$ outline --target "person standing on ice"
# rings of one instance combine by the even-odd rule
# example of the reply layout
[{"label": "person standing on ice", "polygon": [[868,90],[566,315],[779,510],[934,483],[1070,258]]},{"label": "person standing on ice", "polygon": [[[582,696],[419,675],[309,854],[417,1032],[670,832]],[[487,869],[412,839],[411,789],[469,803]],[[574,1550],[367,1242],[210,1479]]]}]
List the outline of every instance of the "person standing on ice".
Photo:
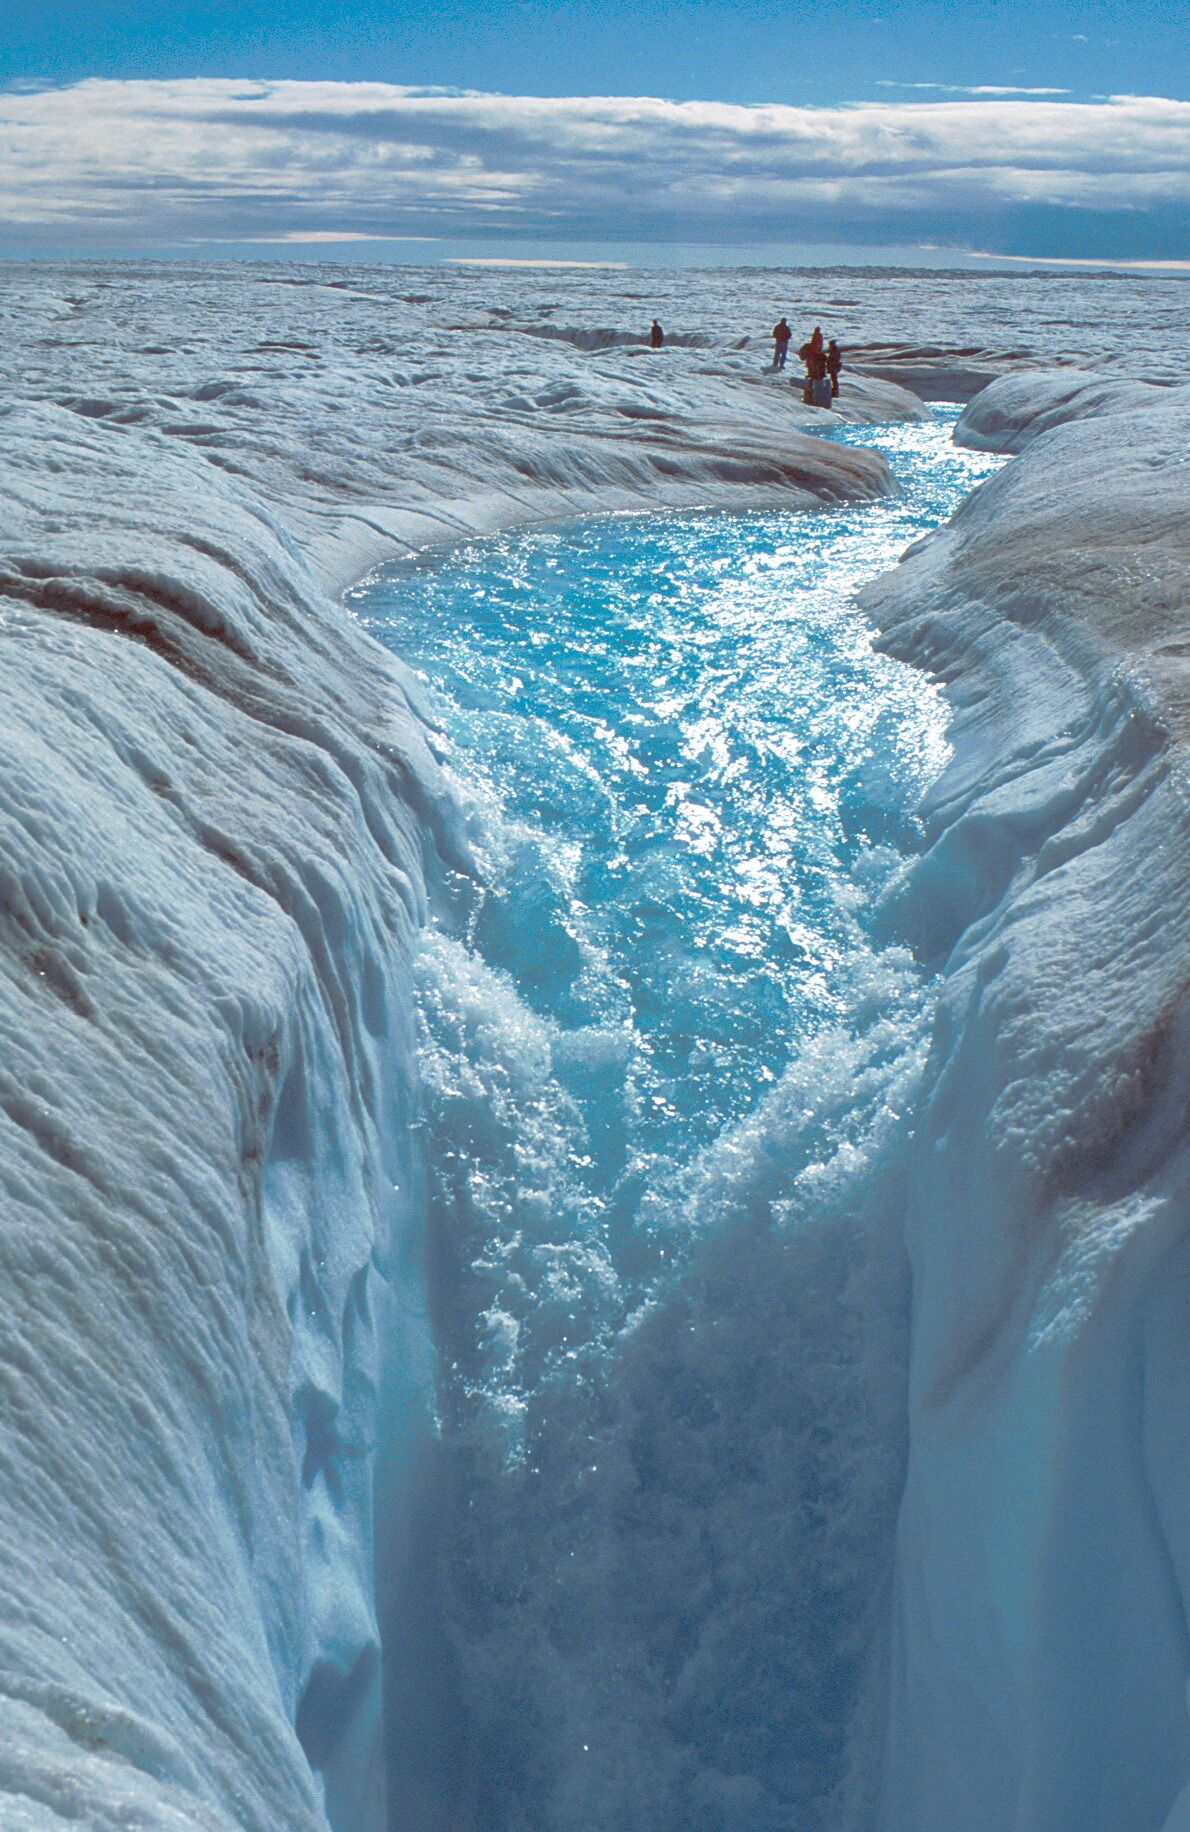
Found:
[{"label": "person standing on ice", "polygon": [[824,337],[821,327],[816,326],[810,338],[799,348],[799,357],[804,362],[806,370],[803,398],[806,404],[813,404],[813,383],[825,379],[827,373]]},{"label": "person standing on ice", "polygon": [[773,371],[784,370],[789,345],[792,333],[785,317],[783,316],[773,330],[774,348]]},{"label": "person standing on ice", "polygon": [[839,375],[843,365],[841,351],[836,340],[832,338],[827,345],[826,362],[826,371],[830,378],[832,396],[837,397],[839,393]]},{"label": "person standing on ice", "polygon": [[653,350],[662,348],[664,343],[664,335],[663,328],[655,317],[652,322],[650,334],[650,346]]},{"label": "person standing on ice", "polygon": [[816,326],[811,336],[799,351],[799,356],[806,366],[808,380],[824,379],[827,371],[824,334],[820,326]]}]

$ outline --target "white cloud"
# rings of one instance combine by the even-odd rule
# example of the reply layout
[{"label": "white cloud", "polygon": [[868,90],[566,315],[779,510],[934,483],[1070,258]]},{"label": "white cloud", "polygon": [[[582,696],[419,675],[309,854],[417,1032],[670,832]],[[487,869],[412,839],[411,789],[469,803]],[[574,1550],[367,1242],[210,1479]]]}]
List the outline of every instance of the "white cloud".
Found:
[{"label": "white cloud", "polygon": [[0,232],[29,244],[126,247],[201,239],[232,241],[397,240],[493,231],[544,238],[643,235],[746,240],[782,235],[804,240],[855,220],[921,233],[924,217],[977,222],[1006,209],[1039,206],[1140,212],[1190,204],[1190,103],[1147,96],[1080,102],[985,87],[947,99],[878,101],[822,109],[602,97],[546,98],[417,89],[366,83],[196,81],[84,82],[67,89],[0,93]]},{"label": "white cloud", "polygon": [[1006,254],[980,250],[969,250],[969,258],[990,261],[1000,264],[1012,263],[1040,267],[1068,268],[1081,270],[1090,269],[1150,273],[1190,274],[1190,259],[1178,260],[1137,260],[1036,255]]},{"label": "white cloud", "polygon": [[1049,87],[1023,87],[1008,85],[958,85],[925,81],[905,82],[883,79],[877,81],[876,87],[916,91],[929,91],[974,97],[1049,97],[1066,96],[1071,93],[1068,89]]}]

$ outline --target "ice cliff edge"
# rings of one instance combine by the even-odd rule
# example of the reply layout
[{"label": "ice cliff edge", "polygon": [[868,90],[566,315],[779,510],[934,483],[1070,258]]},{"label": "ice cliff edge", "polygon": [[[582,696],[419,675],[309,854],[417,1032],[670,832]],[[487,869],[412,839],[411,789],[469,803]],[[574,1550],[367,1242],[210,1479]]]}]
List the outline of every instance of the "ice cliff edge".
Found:
[{"label": "ice cliff edge", "polygon": [[[407,942],[421,915],[423,855],[455,846],[438,766],[399,669],[330,611],[281,525],[242,489],[184,450],[145,450],[56,408],[29,406],[0,420],[4,481],[0,603],[6,734],[0,773],[0,1163],[4,1180],[0,1567],[0,1795],[25,1823],[152,1826],[323,1827],[324,1805],[300,1740],[304,1703],[365,1722],[378,1679],[369,1529],[380,1306],[395,1379],[416,1408],[420,1374],[418,1257],[403,1148],[411,1108]],[[376,1784],[357,1750],[350,1767],[364,1793],[343,1823],[373,1825]]]},{"label": "ice cliff edge", "polygon": [[[1100,1832],[1190,1825],[1187,1604],[1190,1587],[1190,1361],[1190,1148],[1185,1121],[1190,1079],[1190,930],[1187,925],[1190,795],[1186,735],[1190,552],[1186,462],[1190,390],[1153,390],[1145,411],[1103,412],[1046,431],[866,597],[890,647],[944,679],[954,707],[954,756],[927,809],[931,844],[898,917],[944,970],[944,988],[915,1146],[908,1238],[913,1274],[909,1475],[900,1520],[879,1832]],[[1021,377],[988,391],[1022,395]]]}]

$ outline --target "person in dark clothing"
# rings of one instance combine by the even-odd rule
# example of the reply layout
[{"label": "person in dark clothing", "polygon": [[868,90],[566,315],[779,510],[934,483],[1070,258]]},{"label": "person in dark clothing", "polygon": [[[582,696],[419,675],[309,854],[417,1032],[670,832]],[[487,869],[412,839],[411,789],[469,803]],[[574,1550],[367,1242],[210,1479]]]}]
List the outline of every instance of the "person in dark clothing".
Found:
[{"label": "person in dark clothing", "polygon": [[792,337],[792,332],[784,315],[773,329],[774,348],[773,369],[777,371],[785,369],[788,347]]},{"label": "person in dark clothing", "polygon": [[806,367],[808,381],[823,379],[827,373],[827,363],[823,332],[820,327],[815,327],[811,337],[800,348],[799,355]]},{"label": "person in dark clothing", "polygon": [[827,345],[826,362],[826,371],[831,381],[832,396],[837,397],[839,393],[839,375],[843,365],[841,351],[836,340],[832,338]]},{"label": "person in dark clothing", "polygon": [[652,322],[650,334],[650,346],[654,349],[662,349],[664,342],[664,335],[663,328],[655,317]]},{"label": "person in dark clothing", "polygon": [[826,355],[823,332],[820,327],[816,326],[810,338],[799,348],[799,356],[805,365],[806,373],[803,391],[803,401],[809,405],[813,405],[813,386],[815,382],[823,380],[826,375]]}]

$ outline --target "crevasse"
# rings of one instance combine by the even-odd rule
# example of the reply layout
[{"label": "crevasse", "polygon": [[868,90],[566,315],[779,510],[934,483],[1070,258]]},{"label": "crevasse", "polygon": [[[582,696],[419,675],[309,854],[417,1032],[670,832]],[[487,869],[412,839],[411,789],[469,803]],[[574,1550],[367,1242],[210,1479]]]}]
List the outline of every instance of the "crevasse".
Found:
[{"label": "crevasse", "polygon": [[[535,428],[492,438],[484,489],[474,486],[486,429],[401,459],[406,502],[384,495],[379,439],[334,451],[355,495],[329,509],[302,383],[261,373],[254,385],[289,414],[290,452],[261,437],[247,404],[178,413],[225,359],[206,344],[151,381],[94,281],[79,279],[59,316],[89,343],[87,386],[70,395],[31,360],[5,397],[0,598],[8,737],[0,780],[4,1431],[0,1451],[0,1790],[12,1823],[274,1828],[381,1823],[369,1486],[378,1390],[404,1426],[394,1477],[431,1442],[417,1163],[410,1161],[410,952],[427,862],[467,869],[466,843],[414,685],[326,601],[325,589],[446,512],[468,529],[597,497],[603,507],[765,492],[878,490],[880,467],[813,453],[788,469],[786,403],[738,375],[674,369],[648,383],[665,428],[626,457],[614,417],[639,384],[625,357],[595,355],[582,427],[530,402]],[[884,1653],[869,1667],[843,1823],[901,1829],[1182,1826],[1187,1778],[1183,1374],[1185,855],[1185,390],[1078,419],[1066,378],[1062,418],[869,599],[896,652],[938,675],[954,705],[954,759],[927,808],[929,850],[887,921],[938,968],[942,987],[904,1181],[910,1265],[908,1463]],[[742,433],[727,476],[716,474],[714,433],[734,403]],[[361,356],[359,400],[385,398]]]},{"label": "crevasse", "polygon": [[392,1822],[572,1828],[833,1825],[876,1603],[886,1579],[903,1456],[905,1343],[902,1187],[906,1121],[929,1027],[931,991],[903,947],[873,944],[872,911],[913,845],[912,806],[945,754],[943,706],[922,675],[875,653],[851,595],[996,463],[955,451],[944,424],[881,429],[901,492],[891,501],[814,515],[618,517],[487,542],[391,571],[350,595],[367,624],[428,679],[463,775],[483,871],[441,898],[417,957],[417,983],[441,1420],[435,1475],[423,1497],[415,1624],[397,1586],[385,1632]]}]

